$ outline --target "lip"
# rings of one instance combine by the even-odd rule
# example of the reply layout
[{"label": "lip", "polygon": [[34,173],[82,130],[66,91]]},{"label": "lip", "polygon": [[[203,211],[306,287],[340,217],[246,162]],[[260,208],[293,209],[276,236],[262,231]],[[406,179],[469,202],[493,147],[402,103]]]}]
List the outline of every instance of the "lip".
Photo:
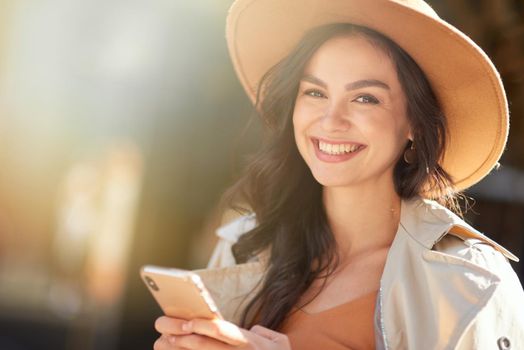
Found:
[{"label": "lip", "polygon": [[[348,160],[354,157],[368,146],[358,143],[349,141],[334,141],[321,138],[311,138],[315,152],[317,158],[322,161],[330,163],[334,163],[343,162]],[[362,146],[360,149],[351,153],[337,155],[333,155],[327,154],[319,150],[319,141],[332,144],[346,144]]]}]

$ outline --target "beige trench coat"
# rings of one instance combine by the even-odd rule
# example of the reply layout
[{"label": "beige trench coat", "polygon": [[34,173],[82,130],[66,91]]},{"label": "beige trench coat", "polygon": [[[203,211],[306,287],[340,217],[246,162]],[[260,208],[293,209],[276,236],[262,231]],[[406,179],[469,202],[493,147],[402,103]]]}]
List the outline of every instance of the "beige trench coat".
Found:
[{"label": "beige trench coat", "polygon": [[[376,349],[524,349],[524,292],[518,278],[507,259],[519,260],[504,248],[470,226],[446,208],[433,201],[418,198],[402,202],[400,223],[396,235],[388,253],[377,296],[375,314]],[[216,231],[220,238],[207,269],[195,270],[201,276],[225,318],[233,322],[238,322],[242,309],[253,295],[263,277],[267,253],[245,264],[236,264],[230,249],[240,235],[256,226],[255,217],[251,215],[236,220]]]}]

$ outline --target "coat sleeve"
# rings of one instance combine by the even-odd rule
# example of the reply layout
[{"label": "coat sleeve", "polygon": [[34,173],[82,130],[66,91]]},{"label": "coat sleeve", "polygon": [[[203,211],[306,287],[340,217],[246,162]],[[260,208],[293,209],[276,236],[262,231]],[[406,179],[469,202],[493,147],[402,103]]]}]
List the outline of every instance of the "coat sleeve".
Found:
[{"label": "coat sleeve", "polygon": [[254,214],[249,214],[251,215],[242,216],[223,226],[217,229],[216,234],[219,238],[219,240],[215,247],[208,263],[207,268],[216,268],[232,266],[237,264],[232,252],[232,247],[241,235],[253,229],[256,225],[256,219]]},{"label": "coat sleeve", "polygon": [[464,241],[453,253],[486,269],[493,272],[500,277],[500,281],[492,297],[483,309],[478,314],[461,338],[456,349],[462,350],[471,349],[524,349],[524,292],[518,277],[505,256],[490,245],[477,240],[471,240],[464,245]]},{"label": "coat sleeve", "polygon": [[231,250],[233,245],[241,235],[251,230],[256,224],[255,215],[249,215],[238,218],[226,225],[219,228],[216,233],[219,238],[208,264],[207,268],[192,271],[199,274],[212,297],[221,313],[225,319],[234,323],[239,324],[243,310],[254,294],[263,275],[263,265],[259,262],[237,264]]}]

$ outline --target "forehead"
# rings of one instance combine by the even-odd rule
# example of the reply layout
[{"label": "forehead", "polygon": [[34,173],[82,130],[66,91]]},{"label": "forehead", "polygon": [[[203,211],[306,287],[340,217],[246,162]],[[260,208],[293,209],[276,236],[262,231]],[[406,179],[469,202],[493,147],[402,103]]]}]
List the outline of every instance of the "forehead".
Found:
[{"label": "forehead", "polygon": [[367,79],[372,78],[386,80],[391,83],[398,82],[397,73],[395,65],[386,49],[365,36],[360,34],[353,34],[349,35],[339,36],[329,39],[320,46],[305,66],[304,73],[318,75],[359,79]]}]

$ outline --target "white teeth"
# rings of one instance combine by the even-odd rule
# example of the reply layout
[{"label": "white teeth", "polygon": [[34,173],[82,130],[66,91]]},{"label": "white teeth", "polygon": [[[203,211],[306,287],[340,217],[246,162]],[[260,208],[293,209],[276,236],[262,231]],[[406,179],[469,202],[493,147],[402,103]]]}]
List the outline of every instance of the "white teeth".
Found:
[{"label": "white teeth", "polygon": [[332,144],[319,141],[319,148],[322,152],[333,155],[337,155],[346,153],[350,153],[355,151],[361,147],[357,145],[345,144]]}]

